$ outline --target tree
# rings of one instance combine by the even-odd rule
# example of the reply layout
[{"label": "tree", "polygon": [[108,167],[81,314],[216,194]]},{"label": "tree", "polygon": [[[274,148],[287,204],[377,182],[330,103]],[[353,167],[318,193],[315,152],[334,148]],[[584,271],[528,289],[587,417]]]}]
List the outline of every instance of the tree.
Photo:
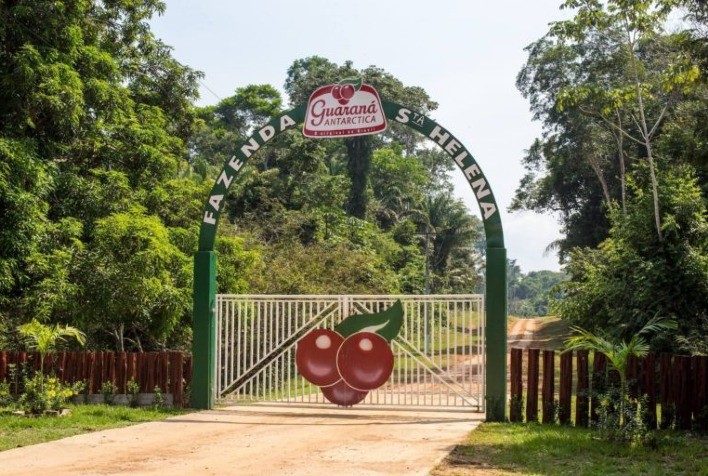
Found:
[{"label": "tree", "polygon": [[479,236],[478,219],[471,215],[462,201],[453,198],[450,193],[442,193],[427,197],[423,205],[423,220],[421,224],[420,232],[425,239],[425,253],[430,270],[435,277],[431,291],[438,292],[443,290],[464,289],[472,289],[478,278],[478,259],[474,245]]},{"label": "tree", "polygon": [[[99,274],[125,266],[131,259],[107,251],[102,258],[95,254],[108,240],[112,230],[104,228],[105,221],[136,213],[156,230],[164,247],[196,243],[196,224],[201,206],[189,209],[189,225],[183,229],[184,217],[156,200],[184,168],[186,153],[185,140],[194,132],[195,120],[193,104],[200,74],[172,58],[169,48],[153,36],[147,19],[164,10],[164,4],[158,0],[98,2],[93,0],[62,2],[40,0],[35,2],[6,2],[0,5],[0,178],[0,212],[2,220],[0,262],[0,315],[3,322],[22,323],[36,317],[43,321],[81,323],[90,317],[89,341],[96,346],[103,342],[102,335],[114,318],[115,300],[92,300],[100,292],[113,292],[114,281],[103,281],[104,291],[93,287]],[[135,266],[132,271],[136,281],[149,284],[146,289],[169,289],[177,278],[181,294],[190,287],[189,268],[156,273],[150,266]],[[134,315],[147,322],[157,323],[165,310],[138,299],[132,302]],[[173,302],[180,311],[179,319],[188,317],[182,297]],[[180,190],[172,189],[174,202],[186,202]],[[146,339],[152,344],[164,335],[154,327],[155,335]],[[185,257],[175,248],[169,248],[172,255]],[[131,244],[119,243],[116,248],[129,248]],[[92,269],[89,264],[102,265],[102,269]]]},{"label": "tree", "polygon": [[627,340],[655,316],[671,318],[678,322],[678,331],[672,335],[657,336],[652,344],[655,348],[700,354],[708,351],[708,223],[706,219],[706,206],[694,175],[687,166],[665,169],[659,176],[659,196],[663,204],[664,239],[660,241],[654,232],[652,194],[644,192],[650,179],[647,167],[640,167],[629,176],[628,185],[630,190],[626,216],[618,210],[611,210],[609,215],[611,226],[608,237],[596,249],[580,248],[571,252],[565,270],[571,279],[559,285],[563,298],[554,304],[554,311],[571,324],[593,331],[604,330],[616,339]]},{"label": "tree", "polygon": [[376,150],[372,153],[370,178],[371,194],[374,199],[373,213],[382,228],[389,229],[402,219],[416,214],[423,202],[426,189],[431,179],[424,165],[417,155],[413,156],[404,156],[400,147],[384,147]]},{"label": "tree", "polygon": [[[607,235],[609,224],[602,209],[618,203],[622,210],[626,210],[627,192],[626,175],[634,162],[646,161],[656,177],[657,168],[667,160],[691,164],[704,171],[705,153],[695,138],[703,136],[699,110],[704,111],[705,83],[705,52],[697,32],[685,28],[673,33],[665,33],[662,28],[668,15],[677,8],[674,2],[614,2],[570,1],[562,3],[564,8],[575,8],[575,15],[570,20],[553,23],[548,34],[528,47],[529,58],[517,79],[517,86],[530,101],[534,117],[544,122],[544,135],[530,149],[524,161],[528,172],[518,188],[512,208],[560,212],[565,237],[557,243],[563,259],[574,246],[595,246]],[[664,233],[656,225],[661,222],[656,180],[651,180],[649,186],[654,197],[654,220],[657,237]]]},{"label": "tree", "polygon": [[51,325],[45,325],[34,319],[31,322],[18,326],[17,331],[26,341],[29,347],[38,351],[40,355],[40,373],[44,375],[44,362],[46,354],[56,349],[59,342],[65,341],[66,337],[74,338],[79,344],[83,346],[86,340],[85,334],[78,329],[70,326]]},{"label": "tree", "polygon": [[97,221],[93,242],[83,255],[79,271],[85,281],[79,301],[82,305],[81,312],[87,328],[91,326],[96,333],[104,332],[114,338],[117,350],[125,351],[128,335],[136,348],[143,350],[143,340],[148,340],[151,346],[164,346],[165,341],[188,311],[191,288],[190,266],[189,259],[171,242],[168,230],[157,217],[146,215],[143,209],[133,208],[129,212],[113,214]]},{"label": "tree", "polygon": [[[437,108],[437,103],[433,102],[422,88],[406,86],[394,76],[380,68],[373,66],[360,70],[355,69],[349,60],[340,66],[322,57],[313,56],[294,61],[288,71],[285,87],[292,105],[305,103],[313,90],[322,85],[333,83],[345,78],[357,76],[362,78],[363,82],[372,84],[384,98],[402,103],[425,114]],[[343,140],[346,149],[347,167],[350,183],[350,190],[346,207],[348,213],[358,218],[366,217],[368,201],[367,191],[370,169],[371,154],[381,143],[381,137],[363,136]],[[390,129],[382,138],[391,139],[402,145],[407,152],[413,152],[422,139],[416,132],[392,123]]]},{"label": "tree", "polygon": [[611,0],[605,4],[591,0],[567,0],[562,7],[577,9],[575,18],[552,24],[551,32],[560,42],[573,41],[581,52],[576,61],[592,60],[597,53],[593,49],[600,47],[603,55],[626,57],[626,70],[596,77],[580,77],[581,81],[562,90],[558,99],[558,107],[577,106],[581,112],[606,124],[617,137],[622,174],[624,174],[624,164],[622,138],[627,138],[640,146],[649,164],[656,230],[659,240],[663,239],[660,212],[654,143],[656,133],[683,90],[689,89],[699,78],[699,67],[679,52],[663,50],[657,54],[653,49],[671,45],[661,40],[662,28],[675,4],[666,0],[646,1],[641,0],[623,1]]}]

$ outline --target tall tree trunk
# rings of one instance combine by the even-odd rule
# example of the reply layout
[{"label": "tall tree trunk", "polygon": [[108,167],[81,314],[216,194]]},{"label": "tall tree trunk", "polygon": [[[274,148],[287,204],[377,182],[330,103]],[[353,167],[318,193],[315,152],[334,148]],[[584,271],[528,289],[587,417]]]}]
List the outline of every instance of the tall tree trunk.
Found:
[{"label": "tall tree trunk", "polygon": [[[639,116],[639,126],[646,148],[650,168],[655,224],[659,241],[663,241],[663,235],[661,229],[661,223],[658,193],[658,183],[656,177],[655,164],[652,152],[651,141],[651,134],[647,125],[644,102],[637,64],[637,58],[634,49],[635,43],[631,36],[629,22],[625,15],[625,25],[627,37],[627,46],[633,71]],[[661,119],[661,116],[657,122],[657,126]]]},{"label": "tall tree trunk", "polygon": [[116,335],[118,346],[118,350],[122,352],[125,351],[124,325],[124,323],[121,323],[116,331]]},{"label": "tall tree trunk", "polygon": [[[624,150],[623,141],[624,139],[622,133],[613,132],[614,137],[615,136],[617,144],[620,175],[621,195],[621,203],[623,216],[626,216],[626,168]],[[621,116],[617,112],[617,118],[620,131],[622,127],[622,123]]]},{"label": "tall tree trunk", "polygon": [[656,176],[654,159],[652,154],[650,142],[648,140],[646,144],[647,148],[647,155],[650,167],[650,174],[652,186],[652,191],[654,211],[655,223],[659,240],[663,242],[663,235],[661,229],[661,224],[659,203],[658,190],[658,182]]},{"label": "tall tree trunk", "polygon": [[595,173],[601,185],[604,199],[609,208],[611,204],[611,199],[608,186],[603,173],[601,167],[597,162],[593,156],[587,160],[589,164]]},{"label": "tall tree trunk", "polygon": [[372,145],[370,137],[366,136],[349,138],[345,141],[347,149],[347,168],[351,183],[350,191],[346,208],[348,213],[358,218],[365,218],[367,207],[367,188],[372,151]]},{"label": "tall tree trunk", "polygon": [[642,135],[644,139],[648,161],[649,161],[652,190],[654,212],[655,224],[659,241],[663,241],[663,235],[661,229],[661,223],[658,190],[658,182],[656,176],[656,168],[651,145],[651,136],[647,126],[645,111],[642,94],[639,82],[637,79],[636,88],[640,117],[640,123]]}]

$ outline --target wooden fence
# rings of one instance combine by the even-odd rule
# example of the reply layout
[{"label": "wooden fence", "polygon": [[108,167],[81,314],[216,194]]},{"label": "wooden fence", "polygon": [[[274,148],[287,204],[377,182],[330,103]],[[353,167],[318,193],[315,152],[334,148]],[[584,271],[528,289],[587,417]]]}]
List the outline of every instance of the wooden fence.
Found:
[{"label": "wooden fence", "polygon": [[[617,373],[609,372],[605,356],[599,352],[591,356],[587,351],[566,352],[562,353],[550,350],[512,348],[510,358],[510,421],[538,421],[539,387],[539,371],[541,378],[541,422],[546,423],[559,422],[564,425],[573,422],[577,426],[588,426],[597,420],[598,401],[596,396],[606,383],[618,379]],[[708,356],[655,355],[650,354],[644,358],[630,360],[626,374],[630,396],[646,395],[648,407],[648,424],[652,427],[688,429],[694,428],[704,431],[708,430]]]},{"label": "wooden fence", "polygon": [[[162,392],[172,394],[174,406],[188,406],[185,387],[191,383],[192,364],[190,355],[179,352],[149,352],[137,353],[125,352],[82,351],[78,352],[61,352],[45,355],[44,371],[55,375],[64,382],[71,383],[83,380],[86,384],[86,393],[91,394],[100,393],[102,383],[109,381],[116,385],[116,394],[126,394],[127,384],[131,379],[140,384],[140,393],[152,393],[157,386]],[[34,352],[16,352],[0,351],[0,381],[11,381],[11,368],[20,369],[24,367],[36,370],[40,370],[41,360],[39,354]]]}]

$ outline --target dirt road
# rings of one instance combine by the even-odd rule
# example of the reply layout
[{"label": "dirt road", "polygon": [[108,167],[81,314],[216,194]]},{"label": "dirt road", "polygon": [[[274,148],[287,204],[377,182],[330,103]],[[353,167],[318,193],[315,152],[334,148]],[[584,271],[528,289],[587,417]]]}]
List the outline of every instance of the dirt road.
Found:
[{"label": "dirt road", "polygon": [[188,414],[161,421],[76,436],[52,442],[0,452],[0,475],[49,474],[53,475],[172,474],[273,474],[304,475],[335,474],[339,475],[426,474],[481,421],[483,414],[454,411],[433,411],[350,409],[323,407],[308,408],[271,404],[257,404]]},{"label": "dirt road", "polygon": [[526,348],[530,347],[534,342],[533,338],[535,332],[539,326],[539,319],[517,319],[508,331],[508,347]]},{"label": "dirt road", "polygon": [[508,333],[508,347],[527,348],[558,349],[562,347],[565,340],[570,334],[567,323],[556,317],[544,317],[540,318],[526,318],[520,319],[510,322]]}]

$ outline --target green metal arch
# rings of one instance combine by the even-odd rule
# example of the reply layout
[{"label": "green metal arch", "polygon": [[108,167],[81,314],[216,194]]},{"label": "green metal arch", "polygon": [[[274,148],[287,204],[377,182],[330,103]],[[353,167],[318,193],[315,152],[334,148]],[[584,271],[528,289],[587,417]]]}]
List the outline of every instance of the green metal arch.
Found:
[{"label": "green metal arch", "polygon": [[[382,105],[387,119],[412,128],[435,142],[454,160],[469,182],[482,214],[487,246],[485,303],[487,320],[485,336],[487,420],[495,421],[504,420],[506,399],[506,254],[499,208],[487,180],[473,156],[450,132],[428,117],[396,103],[383,100]],[[304,121],[306,106],[300,105],[279,115],[257,130],[239,146],[237,153],[226,161],[212,188],[201,218],[199,241],[199,248],[195,256],[194,281],[193,364],[192,405],[196,408],[212,408],[214,400],[216,336],[215,316],[216,276],[216,260],[214,249],[217,228],[227,192],[236,177],[249,158],[280,133],[298,126]]]}]

